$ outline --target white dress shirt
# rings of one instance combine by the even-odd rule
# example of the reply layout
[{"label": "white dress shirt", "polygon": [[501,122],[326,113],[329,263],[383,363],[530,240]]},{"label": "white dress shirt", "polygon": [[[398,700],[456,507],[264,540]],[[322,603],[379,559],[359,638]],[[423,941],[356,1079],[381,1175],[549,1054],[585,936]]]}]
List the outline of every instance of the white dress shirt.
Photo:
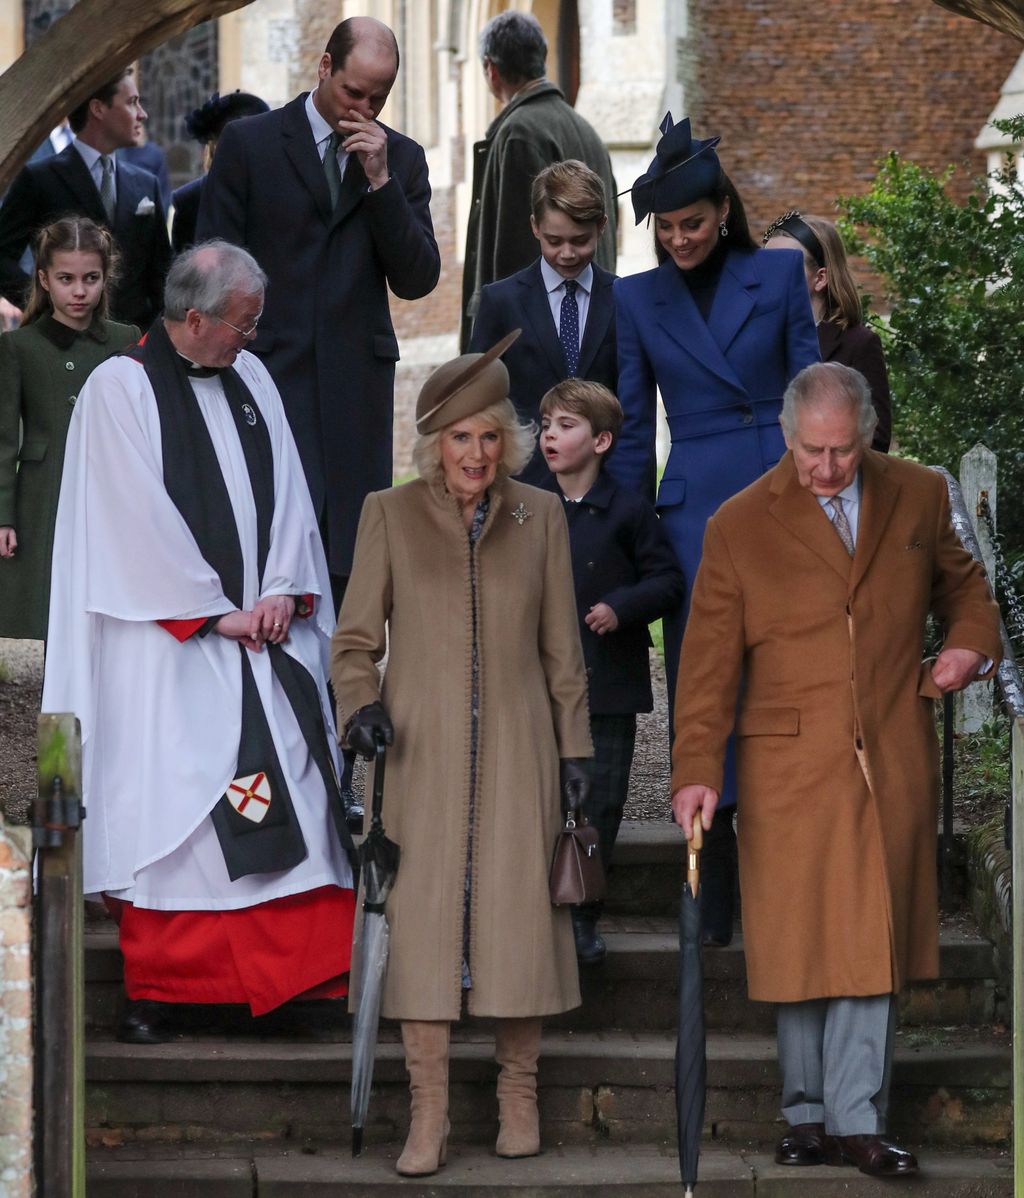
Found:
[{"label": "white dress shirt", "polygon": [[[838,498],[842,499],[844,512],[848,521],[853,542],[856,546],[859,518],[859,511],[861,488],[860,470],[850,485],[838,494]],[[824,510],[825,515],[831,522],[832,516],[826,505],[831,503],[833,497],[819,495],[815,497]]]},{"label": "white dress shirt", "polygon": [[[561,305],[565,295],[565,279],[542,258],[540,264],[542,277],[547,293],[549,304],[556,330],[559,330]],[[578,309],[578,320],[580,345],[583,340],[593,282],[593,266],[589,263],[577,278],[576,298]]]},{"label": "white dress shirt", "polygon": [[[329,145],[330,135],[335,131],[319,112],[313,102],[313,91],[306,96],[305,110],[316,145],[318,154],[322,164]],[[339,177],[343,180],[349,155],[339,144],[337,155],[339,170]]]}]

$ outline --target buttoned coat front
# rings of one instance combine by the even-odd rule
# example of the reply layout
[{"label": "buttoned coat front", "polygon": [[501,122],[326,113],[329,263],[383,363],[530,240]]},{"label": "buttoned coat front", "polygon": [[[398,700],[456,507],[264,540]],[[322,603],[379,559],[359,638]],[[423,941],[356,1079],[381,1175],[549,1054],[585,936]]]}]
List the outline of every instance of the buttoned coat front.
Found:
[{"label": "buttoned coat front", "polygon": [[87,331],[78,332],[48,316],[0,336],[0,526],[14,526],[19,541],[16,556],[0,560],[0,637],[45,639],[49,606],[51,555],[68,428],[78,394],[95,366],[133,343],[139,336],[138,328],[97,318]]},{"label": "buttoned coat front", "polygon": [[749,996],[762,1001],[797,1001],[819,997],[874,995],[898,991],[906,981],[936,976],[938,961],[936,859],[938,760],[930,667],[922,662],[926,617],[931,610],[941,622],[947,647],[970,648],[997,662],[1001,654],[997,612],[982,570],[961,546],[952,525],[944,480],[925,467],[868,450],[861,465],[862,492],[855,554],[851,559],[814,494],[800,485],[790,453],[773,470],[721,507],[708,526],[680,662],[672,790],[693,782],[721,789],[725,740],[736,722],[739,783],[739,852]]},{"label": "buttoned coat front", "polygon": [[[471,703],[472,653],[475,634],[479,651],[479,711],[472,837],[468,1009],[474,1015],[518,1017],[552,1014],[579,1005],[578,975],[568,910],[551,908],[548,886],[550,860],[561,821],[559,758],[591,756],[584,667],[577,624],[566,525],[558,497],[508,479],[491,487],[491,506],[480,539],[472,550],[458,506],[441,485],[418,481],[367,497],[360,523],[354,565],[332,647],[332,678],[339,706],[339,726],[357,709],[380,698],[395,725],[395,742],[388,752],[383,815],[387,833],[402,846],[397,882],[386,904],[392,942],[382,1013],[403,1020],[458,1020],[460,1012],[465,876],[470,837]],[[382,682],[376,668],[387,647],[388,661]],[[475,620],[470,569],[476,576]]]}]

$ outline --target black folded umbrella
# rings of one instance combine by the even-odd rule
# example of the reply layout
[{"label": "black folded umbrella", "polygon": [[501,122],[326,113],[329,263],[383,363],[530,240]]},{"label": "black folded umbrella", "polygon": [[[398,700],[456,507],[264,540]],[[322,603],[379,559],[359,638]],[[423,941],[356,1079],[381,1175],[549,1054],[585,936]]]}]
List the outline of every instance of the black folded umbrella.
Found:
[{"label": "black folded umbrella", "polygon": [[385,901],[395,881],[399,864],[400,850],[398,845],[386,837],[381,819],[386,751],[383,736],[377,736],[374,771],[371,826],[359,851],[363,892],[362,921],[359,937],[360,970],[356,1013],[353,1028],[351,1099],[352,1154],[357,1157],[362,1149],[363,1133],[372,1084],[381,1002],[389,951],[389,929],[384,911]]},{"label": "black folded umbrella", "polygon": [[678,1148],[681,1176],[686,1195],[692,1195],[696,1184],[706,1096],[706,1052],[703,999],[703,974],[701,952],[701,916],[699,882],[699,863],[703,836],[699,812],[694,817],[693,838],[688,844],[688,867],[682,893],[679,923],[680,947],[679,1017],[675,1067]]}]

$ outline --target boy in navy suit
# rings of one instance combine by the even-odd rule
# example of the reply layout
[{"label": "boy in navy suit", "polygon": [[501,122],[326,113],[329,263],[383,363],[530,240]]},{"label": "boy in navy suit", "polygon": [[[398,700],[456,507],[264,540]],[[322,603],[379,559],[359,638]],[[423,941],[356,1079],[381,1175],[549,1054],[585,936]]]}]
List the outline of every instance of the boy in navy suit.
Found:
[{"label": "boy in navy suit", "polygon": [[[483,288],[469,348],[473,352],[483,351],[513,329],[522,328],[522,335],[502,358],[510,375],[510,397],[523,419],[538,421],[540,398],[560,380],[577,377],[596,381],[615,391],[617,383],[613,289],[614,276],[592,261],[607,220],[605,189],[599,176],[579,160],[569,160],[552,164],[536,176],[531,190],[531,227],[540,244],[541,257],[525,269]],[[544,485],[547,473],[539,448],[518,478],[534,485]]]},{"label": "boy in navy suit", "polygon": [[[613,448],[624,418],[618,399],[601,384],[569,378],[548,391],[540,402],[542,454],[551,473],[544,486],[562,494],[568,523],[578,615],[587,673],[594,756],[590,791],[583,812],[599,833],[602,862],[607,872],[627,796],[636,732],[636,712],[652,710],[648,624],[674,611],[684,599],[684,577],[652,506],[637,493],[617,485],[602,467]],[[582,964],[599,963],[605,956],[605,944],[597,929],[602,904],[589,904],[572,910],[577,957]]]}]

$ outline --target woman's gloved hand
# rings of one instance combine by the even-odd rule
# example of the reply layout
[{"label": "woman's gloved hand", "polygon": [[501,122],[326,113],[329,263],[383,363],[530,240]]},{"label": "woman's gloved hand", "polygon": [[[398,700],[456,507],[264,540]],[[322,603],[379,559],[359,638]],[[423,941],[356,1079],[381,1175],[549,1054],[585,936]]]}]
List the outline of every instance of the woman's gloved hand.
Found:
[{"label": "woman's gloved hand", "polygon": [[579,758],[562,758],[560,762],[560,780],[564,809],[569,810],[580,810],[590,790],[589,760]]},{"label": "woman's gloved hand", "polygon": [[394,729],[388,714],[380,701],[375,701],[353,712],[344,729],[344,744],[350,749],[366,759],[374,759],[376,752],[376,740],[378,732],[383,738],[387,746],[394,744]]}]

